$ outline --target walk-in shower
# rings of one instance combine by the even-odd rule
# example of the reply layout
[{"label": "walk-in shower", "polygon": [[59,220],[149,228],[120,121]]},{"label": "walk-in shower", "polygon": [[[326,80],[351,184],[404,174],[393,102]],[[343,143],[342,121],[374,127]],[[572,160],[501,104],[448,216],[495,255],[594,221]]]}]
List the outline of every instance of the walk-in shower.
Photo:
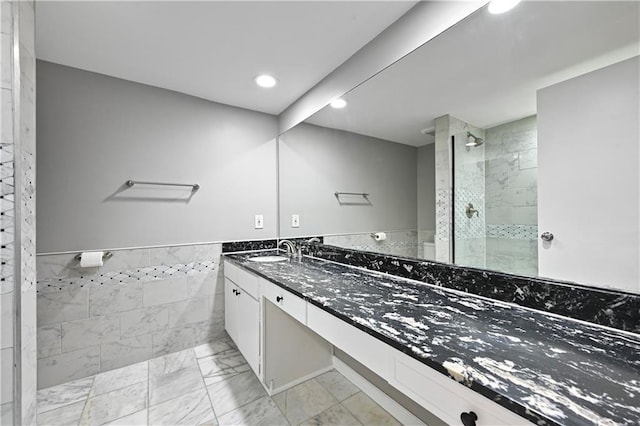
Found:
[{"label": "walk-in shower", "polygon": [[534,116],[483,129],[461,122],[453,122],[460,131],[453,133],[452,160],[453,165],[452,184],[452,214],[453,230],[451,251],[454,263],[465,266],[479,267],[525,275],[537,275],[537,144],[536,117]]}]

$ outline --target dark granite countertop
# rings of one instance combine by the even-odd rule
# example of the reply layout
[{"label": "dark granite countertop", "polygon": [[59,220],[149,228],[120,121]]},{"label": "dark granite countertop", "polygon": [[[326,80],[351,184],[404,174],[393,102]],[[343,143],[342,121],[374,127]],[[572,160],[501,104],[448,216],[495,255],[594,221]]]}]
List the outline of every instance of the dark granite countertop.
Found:
[{"label": "dark granite countertop", "polygon": [[248,261],[248,257],[271,254],[276,252],[225,254],[228,259],[299,296],[444,374],[448,374],[448,368],[464,372],[464,382],[467,386],[512,411],[537,424],[587,425],[640,424],[640,335],[591,324],[461,292],[414,281],[308,257],[276,263],[260,263]]}]

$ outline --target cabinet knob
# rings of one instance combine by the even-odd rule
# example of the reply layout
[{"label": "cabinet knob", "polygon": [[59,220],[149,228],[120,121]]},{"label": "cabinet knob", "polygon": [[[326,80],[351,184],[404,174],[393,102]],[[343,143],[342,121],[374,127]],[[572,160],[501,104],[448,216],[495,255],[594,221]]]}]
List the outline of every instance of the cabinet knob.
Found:
[{"label": "cabinet knob", "polygon": [[477,414],[472,411],[469,412],[462,412],[460,416],[461,421],[464,426],[476,426],[476,420],[478,420]]},{"label": "cabinet knob", "polygon": [[283,300],[283,296],[277,296],[276,299],[277,302],[281,302]]},{"label": "cabinet knob", "polygon": [[551,242],[554,238],[554,236],[552,233],[548,232],[543,232],[540,237],[543,241],[547,242]]}]

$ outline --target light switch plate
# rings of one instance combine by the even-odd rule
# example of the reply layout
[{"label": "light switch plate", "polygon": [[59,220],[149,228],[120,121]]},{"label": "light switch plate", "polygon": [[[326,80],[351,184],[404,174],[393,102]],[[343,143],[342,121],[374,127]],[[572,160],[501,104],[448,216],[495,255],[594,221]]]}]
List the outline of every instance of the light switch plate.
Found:
[{"label": "light switch plate", "polygon": [[255,219],[254,226],[255,229],[263,229],[263,215],[255,215]]},{"label": "light switch plate", "polygon": [[291,220],[291,227],[294,228],[298,228],[300,225],[300,218],[298,214],[293,214]]}]

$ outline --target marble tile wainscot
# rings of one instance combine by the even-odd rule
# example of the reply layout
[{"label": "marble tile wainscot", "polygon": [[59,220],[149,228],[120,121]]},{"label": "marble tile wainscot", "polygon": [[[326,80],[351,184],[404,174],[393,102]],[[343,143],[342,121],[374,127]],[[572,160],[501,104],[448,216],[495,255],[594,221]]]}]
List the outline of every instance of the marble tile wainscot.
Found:
[{"label": "marble tile wainscot", "polygon": [[80,269],[74,253],[65,254],[41,255],[37,256],[38,388],[48,387],[122,367],[208,342],[224,334],[224,286],[220,264],[222,244],[205,244],[156,248],[113,250],[114,255],[102,267]]},{"label": "marble tile wainscot", "polygon": [[573,318],[626,331],[640,333],[640,295],[612,289],[595,288],[574,283],[522,276],[442,263],[347,249],[326,245],[313,245],[306,248],[305,254],[315,257],[424,282],[526,307]]}]

